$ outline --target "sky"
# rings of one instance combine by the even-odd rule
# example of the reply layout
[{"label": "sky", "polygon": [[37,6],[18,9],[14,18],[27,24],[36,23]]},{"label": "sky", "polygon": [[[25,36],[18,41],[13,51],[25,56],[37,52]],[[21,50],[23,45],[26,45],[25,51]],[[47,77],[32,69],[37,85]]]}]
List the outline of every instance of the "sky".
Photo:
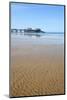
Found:
[{"label": "sky", "polygon": [[47,32],[64,32],[64,8],[63,4],[62,6],[57,5],[59,6],[53,5],[42,5],[30,4],[16,3],[11,3],[11,28],[16,28],[20,29],[20,28],[22,29],[27,28],[31,28],[36,29],[34,28],[39,28],[44,31]]}]

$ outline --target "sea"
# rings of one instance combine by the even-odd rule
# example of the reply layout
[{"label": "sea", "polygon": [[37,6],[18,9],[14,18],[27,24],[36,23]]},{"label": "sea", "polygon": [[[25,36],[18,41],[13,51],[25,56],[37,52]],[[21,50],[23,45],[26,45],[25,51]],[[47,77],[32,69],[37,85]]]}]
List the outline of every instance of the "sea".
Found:
[{"label": "sea", "polygon": [[28,34],[20,33],[11,33],[11,41],[14,45],[18,45],[23,43],[26,44],[27,43],[36,45],[37,44],[47,44],[51,45],[55,44],[59,45],[57,44],[64,44],[64,33],[62,32],[47,32],[45,33],[32,33],[34,34],[30,33],[29,34],[27,33]]}]

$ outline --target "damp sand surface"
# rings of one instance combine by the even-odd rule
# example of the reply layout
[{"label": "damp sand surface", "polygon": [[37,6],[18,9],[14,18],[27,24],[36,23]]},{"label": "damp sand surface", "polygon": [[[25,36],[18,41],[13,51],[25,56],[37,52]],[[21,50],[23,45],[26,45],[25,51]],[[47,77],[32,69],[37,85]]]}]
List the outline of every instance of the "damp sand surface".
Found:
[{"label": "damp sand surface", "polygon": [[64,48],[63,44],[34,44],[30,43],[30,41],[19,43],[21,44],[14,45],[12,41],[11,42],[11,60],[10,77],[10,96],[14,97],[19,96],[27,96],[44,95],[60,94],[64,94]]}]

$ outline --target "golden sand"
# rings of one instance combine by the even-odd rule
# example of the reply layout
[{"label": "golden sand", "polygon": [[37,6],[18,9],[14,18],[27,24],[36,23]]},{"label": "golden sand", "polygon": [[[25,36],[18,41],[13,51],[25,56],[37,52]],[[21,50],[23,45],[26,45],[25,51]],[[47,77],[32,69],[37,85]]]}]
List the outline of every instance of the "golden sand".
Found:
[{"label": "golden sand", "polygon": [[32,45],[30,44],[26,45],[28,44],[17,47],[12,47],[11,50],[11,66],[10,71],[11,75],[10,73],[11,78],[10,83],[10,96],[15,96],[13,97],[20,96],[26,96],[43,95],[60,94],[64,94],[64,49],[63,45]]}]

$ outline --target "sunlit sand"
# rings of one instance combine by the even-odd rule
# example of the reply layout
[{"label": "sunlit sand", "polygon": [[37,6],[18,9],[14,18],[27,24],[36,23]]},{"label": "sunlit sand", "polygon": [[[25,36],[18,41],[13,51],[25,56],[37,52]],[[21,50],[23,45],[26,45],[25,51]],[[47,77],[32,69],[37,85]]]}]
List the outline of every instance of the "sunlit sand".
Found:
[{"label": "sunlit sand", "polygon": [[[11,75],[11,81],[10,86],[11,90],[10,95],[13,96],[26,96],[43,95],[60,94],[64,94],[64,48],[63,44],[57,44],[59,45],[53,44],[52,45],[46,44],[38,44],[30,43],[29,41],[23,42],[20,44],[20,43],[16,45],[11,41],[11,67],[10,69],[11,73],[10,77]],[[35,39],[34,36],[33,38]]]}]

